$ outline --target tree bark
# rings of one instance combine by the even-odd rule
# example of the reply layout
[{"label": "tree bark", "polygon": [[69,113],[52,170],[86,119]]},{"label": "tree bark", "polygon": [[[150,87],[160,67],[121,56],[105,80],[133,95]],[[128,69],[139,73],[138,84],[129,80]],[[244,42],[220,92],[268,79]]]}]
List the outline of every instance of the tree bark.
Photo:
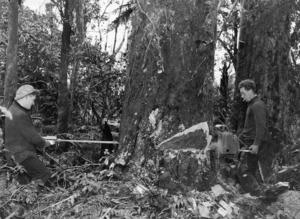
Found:
[{"label": "tree bark", "polygon": [[289,42],[290,24],[291,2],[284,0],[256,1],[244,1],[242,16],[241,20],[237,69],[235,85],[235,97],[234,116],[235,120],[233,121],[234,127],[237,130],[243,127],[246,105],[241,100],[238,87],[240,81],[246,79],[253,79],[256,83],[260,95],[267,105],[272,125],[277,127],[288,134],[289,128],[289,107],[290,103],[289,92],[289,86],[291,77],[290,64],[288,57],[290,46]]},{"label": "tree bark", "polygon": [[67,132],[68,128],[69,110],[69,91],[67,82],[68,76],[69,57],[70,53],[70,39],[72,31],[71,28],[69,17],[69,0],[65,0],[64,11],[64,13],[62,13],[63,27],[62,35],[61,58],[60,73],[59,77],[58,96],[58,108],[57,129],[58,133],[63,133]]},{"label": "tree bark", "polygon": [[71,76],[70,83],[70,100],[69,113],[69,117],[68,122],[71,123],[72,121],[72,111],[74,106],[73,105],[74,98],[75,94],[75,89],[77,85],[77,77],[80,63],[77,57],[75,57],[74,64]]},{"label": "tree bark", "polygon": [[8,33],[8,44],[6,57],[6,71],[4,87],[4,106],[9,107],[13,101],[14,99],[15,93],[17,89],[18,78],[17,65],[17,61],[18,39],[18,1],[16,0],[10,0],[9,3],[9,13],[8,18],[9,16]]},{"label": "tree bark", "polygon": [[120,131],[120,139],[121,149],[118,154],[124,159],[124,163],[130,161],[141,163],[154,157],[156,147],[159,143],[173,135],[195,124],[205,121],[212,121],[212,89],[216,27],[216,15],[217,1],[211,1],[211,5],[204,1],[193,1],[185,0],[179,1],[163,0],[155,1],[137,0],[137,9],[133,16],[132,25],[133,27],[129,51],[129,64],[127,70],[127,79],[125,87],[125,96]]},{"label": "tree bark", "polygon": [[75,90],[77,86],[77,77],[80,65],[80,60],[81,56],[79,54],[82,49],[83,43],[85,36],[85,32],[86,26],[84,20],[83,2],[79,0],[73,0],[72,3],[74,8],[68,10],[75,10],[76,12],[76,28],[77,32],[76,33],[78,40],[78,46],[75,50],[74,60],[74,64],[73,69],[71,73],[70,80],[70,97],[69,116],[68,123],[72,122],[72,117],[73,103],[75,94]]}]

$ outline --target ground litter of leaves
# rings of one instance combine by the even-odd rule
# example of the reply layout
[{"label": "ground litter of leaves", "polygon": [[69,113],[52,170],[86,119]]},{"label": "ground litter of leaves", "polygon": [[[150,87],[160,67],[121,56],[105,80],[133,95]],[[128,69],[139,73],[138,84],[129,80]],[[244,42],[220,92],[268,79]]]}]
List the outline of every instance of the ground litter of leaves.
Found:
[{"label": "ground litter of leaves", "polygon": [[[270,219],[285,218],[279,216],[278,212],[271,211],[268,203],[263,202],[257,198],[243,193],[242,189],[231,179],[225,179],[220,176],[217,184],[211,187],[211,190],[202,192],[194,190],[170,194],[168,190],[162,189],[156,186],[158,176],[141,167],[135,167],[125,171],[116,164],[112,158],[100,163],[92,162],[84,157],[81,151],[76,148],[60,154],[52,153],[50,154],[55,161],[52,165],[52,175],[51,180],[52,184],[49,188],[41,186],[36,182],[26,185],[20,185],[9,175],[10,180],[4,188],[0,186],[0,218],[16,218],[45,219],[68,218],[131,219],[180,219],[217,218],[240,219]],[[83,157],[78,163],[74,162],[79,157]],[[20,171],[15,168],[8,173]],[[49,160],[43,160],[49,164]]]},{"label": "ground litter of leaves", "polygon": [[123,218],[127,219],[144,218],[242,218],[276,218],[272,213],[267,211],[265,207],[258,199],[247,194],[243,195],[239,193],[239,189],[234,186],[221,181],[209,191],[200,192],[196,191],[190,191],[184,194],[168,194],[168,191],[156,187],[145,172],[141,171],[137,174],[132,172],[123,173],[119,172],[115,169],[109,168],[104,169],[102,165],[90,163],[79,166],[62,166],[56,170],[52,177],[52,186],[48,188],[32,183],[28,185],[19,185],[14,182],[10,182],[7,188],[1,194],[0,208],[1,218],[101,218],[105,219],[114,218]]}]

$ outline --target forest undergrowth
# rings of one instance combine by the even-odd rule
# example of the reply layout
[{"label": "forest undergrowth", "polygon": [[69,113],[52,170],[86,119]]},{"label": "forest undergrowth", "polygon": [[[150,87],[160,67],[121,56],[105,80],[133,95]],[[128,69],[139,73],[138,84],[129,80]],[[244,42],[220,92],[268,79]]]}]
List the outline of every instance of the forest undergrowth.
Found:
[{"label": "forest undergrowth", "polygon": [[[157,186],[157,175],[144,168],[136,166],[128,169],[117,163],[113,156],[108,156],[100,162],[94,162],[90,160],[91,156],[97,150],[97,146],[82,147],[85,145],[72,144],[66,151],[49,150],[44,154],[38,155],[52,169],[51,186],[45,187],[36,182],[25,185],[19,185],[15,179],[16,174],[21,171],[19,167],[10,168],[5,164],[1,166],[2,180],[5,172],[6,186],[1,188],[0,213],[1,218],[87,218],[99,218],[104,219],[117,218],[134,219],[151,218],[155,219],[178,218],[242,218],[277,218],[277,212],[272,212],[267,208],[268,204],[263,202],[257,198],[244,193],[234,179],[226,178],[220,175],[218,184],[209,191],[186,191],[173,194]],[[80,139],[80,133],[75,137]]]}]

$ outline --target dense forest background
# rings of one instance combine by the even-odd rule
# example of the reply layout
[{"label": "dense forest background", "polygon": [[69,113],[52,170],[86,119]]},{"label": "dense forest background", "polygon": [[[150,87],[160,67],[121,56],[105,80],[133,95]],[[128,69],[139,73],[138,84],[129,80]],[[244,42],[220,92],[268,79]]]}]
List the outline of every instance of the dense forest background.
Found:
[{"label": "dense forest background", "polygon": [[[139,48],[132,48],[128,51],[122,50],[120,55],[120,48],[123,44],[115,38],[109,40],[115,42],[112,52],[108,53],[106,46],[103,42],[107,41],[105,31],[101,31],[96,26],[108,20],[107,9],[114,1],[108,1],[100,4],[96,1],[78,2],[69,3],[61,1],[46,4],[46,14],[37,14],[29,9],[22,7],[22,2],[18,2],[18,14],[10,12],[8,1],[1,1],[1,88],[4,104],[8,106],[12,100],[12,96],[18,86],[26,83],[30,83],[42,91],[36,111],[44,117],[44,124],[56,124],[58,132],[66,132],[73,124],[90,125],[99,124],[102,119],[106,118],[120,122],[126,79],[128,82],[133,62],[129,56],[140,52]],[[212,120],[219,119],[222,123],[226,122],[236,132],[242,125],[241,115],[236,115],[239,111],[240,104],[239,93],[234,89],[240,80],[247,78],[255,79],[261,95],[268,104],[273,122],[281,129],[290,134],[292,126],[297,126],[298,106],[298,69],[299,65],[298,32],[298,1],[279,1],[269,5],[267,1],[257,1],[252,4],[236,1],[217,1],[215,4],[217,12],[205,14],[205,21],[213,24],[212,30],[202,29],[205,33],[199,36],[193,35],[189,46],[195,47],[197,55],[212,45],[212,58],[213,62],[208,69],[203,69],[202,86],[209,93],[210,105],[214,110],[214,114],[209,116]],[[174,25],[171,21],[175,22],[175,10],[167,10],[156,13],[172,13],[164,15],[170,18],[162,24],[149,18],[149,24],[145,24],[153,36],[149,36],[141,65],[145,71],[149,58],[148,54],[157,46],[157,55],[162,60],[155,60],[162,69],[157,70],[158,75],[166,69],[159,64],[166,62],[163,52],[165,50],[163,38],[167,36],[169,25]],[[119,26],[123,24],[123,28],[131,25],[131,33],[128,46],[138,33],[134,28],[140,28],[133,18],[139,8],[142,13],[141,3],[129,2],[124,5],[118,2],[121,6],[114,11],[116,19],[106,27],[106,31],[117,33]],[[99,35],[96,40],[87,36],[87,26],[94,26],[94,32],[99,31]],[[9,17],[17,19],[17,29],[12,34],[13,20]],[[201,68],[208,59],[201,64],[196,62]],[[213,4],[206,1],[205,5],[212,6]],[[161,25],[168,29],[162,31]],[[188,60],[188,54],[184,54]]]},{"label": "dense forest background", "polygon": [[[102,38],[94,40],[85,36],[87,25],[94,25],[94,32],[98,31],[97,26],[108,19],[104,8],[113,2],[108,2],[101,7],[97,1],[87,1],[84,5],[81,12],[76,11],[75,7],[81,7],[74,2],[74,5],[67,5],[63,2],[51,3],[46,5],[46,14],[37,14],[28,8],[24,8],[21,3],[18,7],[18,20],[17,29],[18,33],[17,46],[17,66],[15,70],[17,78],[12,78],[15,82],[8,86],[8,92],[12,94],[7,100],[6,106],[12,101],[11,96],[20,85],[28,83],[41,90],[41,94],[35,111],[43,116],[45,125],[56,124],[59,117],[58,99],[63,98],[63,103],[68,103],[70,113],[63,114],[70,117],[70,124],[93,125],[98,124],[104,117],[119,121],[122,102],[122,96],[124,92],[125,60],[121,53],[117,61],[115,57],[119,48],[120,42],[113,47],[113,54],[108,54],[101,42]],[[9,27],[9,1],[1,1],[1,75],[2,96],[4,96],[5,76],[7,55],[11,52],[8,43],[9,37],[8,33]],[[71,17],[67,24],[63,26],[64,17],[73,13],[76,17]],[[117,31],[119,22],[108,27],[107,31]],[[116,14],[120,13],[130,7],[125,5]],[[15,11],[12,16],[17,16]]]},{"label": "dense forest background", "polygon": [[[300,67],[300,2],[296,0],[186,0],[179,1],[165,0],[154,1],[142,0],[123,1],[107,0],[53,0],[46,4],[46,14],[38,14],[23,5],[24,0],[0,0],[0,94],[3,106],[9,107],[13,100],[15,92],[20,85],[30,84],[41,91],[33,112],[38,119],[35,124],[43,135],[63,135],[83,138],[77,133],[84,133],[87,139],[96,139],[102,135],[102,122],[105,118],[119,135],[115,138],[120,142],[114,157],[115,164],[130,172],[141,188],[136,191],[139,195],[145,191],[140,182],[142,175],[147,182],[157,180],[160,152],[158,145],[165,140],[197,124],[206,122],[211,132],[215,124],[224,124],[229,131],[238,134],[243,126],[246,104],[242,102],[237,87],[241,80],[249,78],[255,80],[260,95],[268,107],[272,134],[282,145],[285,150],[282,163],[292,165],[297,164],[294,152],[292,160],[289,151],[295,151],[300,145],[299,119],[300,83],[299,73]],[[199,190],[206,191],[209,186],[218,182],[217,174],[209,174],[209,183],[203,179]],[[171,213],[172,218],[191,218],[199,213],[200,206],[196,211]],[[94,184],[88,184],[93,177],[84,175],[82,171],[79,175],[86,179],[84,192],[92,192]],[[189,202],[179,202],[178,196],[172,196],[172,206],[178,210],[183,206],[187,207]],[[164,208],[171,209],[156,203],[154,208],[159,208],[159,213],[152,218],[165,218]],[[113,13],[115,19],[111,22],[107,22],[112,15],[107,12],[110,5],[119,5]],[[150,192],[153,199],[159,197],[161,202],[165,204],[171,200],[163,201],[158,191],[154,194]],[[96,34],[97,38],[89,37],[88,26]],[[111,52],[107,48],[107,40],[114,42]],[[129,37],[125,40],[124,28],[130,32]],[[203,144],[198,148],[202,153],[207,145]],[[73,174],[69,180],[75,182],[77,178]],[[106,38],[108,32],[113,33],[111,39]],[[181,167],[173,172],[179,175]],[[105,177],[114,175],[110,170]],[[122,34],[123,40],[116,40]],[[127,216],[131,213],[123,211]]]}]

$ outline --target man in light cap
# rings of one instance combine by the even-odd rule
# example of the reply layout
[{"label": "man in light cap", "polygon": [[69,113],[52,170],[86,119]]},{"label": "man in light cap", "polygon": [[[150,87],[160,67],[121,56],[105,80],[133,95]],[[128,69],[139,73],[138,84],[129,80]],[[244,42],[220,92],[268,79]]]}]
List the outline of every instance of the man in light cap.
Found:
[{"label": "man in light cap", "polygon": [[34,104],[34,102],[39,91],[35,89],[30,85],[23,85],[17,90],[15,98],[13,103],[8,110],[12,113],[12,120],[8,119],[9,118],[5,119],[5,147],[8,153],[13,160],[24,168],[26,172],[26,182],[24,182],[24,177],[21,183],[28,183],[31,181],[42,180],[44,184],[47,182],[51,175],[51,174],[47,167],[37,158],[36,149],[39,148],[41,149],[45,147],[50,146],[50,142],[43,139],[35,130],[32,123],[30,114],[31,112],[31,108]]}]

